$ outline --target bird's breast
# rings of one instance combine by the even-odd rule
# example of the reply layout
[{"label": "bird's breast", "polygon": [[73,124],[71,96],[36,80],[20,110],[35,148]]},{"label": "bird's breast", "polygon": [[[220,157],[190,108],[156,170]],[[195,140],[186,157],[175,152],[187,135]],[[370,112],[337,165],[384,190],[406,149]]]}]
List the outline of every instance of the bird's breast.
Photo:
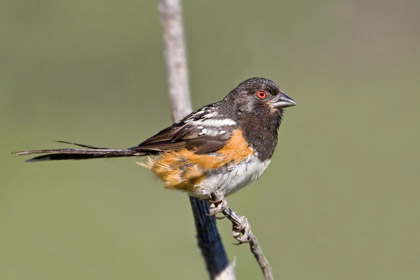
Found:
[{"label": "bird's breast", "polygon": [[241,130],[233,131],[232,136],[225,146],[214,153],[208,154],[197,154],[192,150],[184,149],[177,151],[173,151],[163,152],[155,158],[150,160],[149,164],[144,165],[152,171],[165,182],[165,187],[186,191],[198,197],[206,197],[216,190],[221,189],[227,195],[236,191],[261,175],[268,165],[269,161],[262,161],[255,155],[254,151],[245,139]]},{"label": "bird's breast", "polygon": [[270,160],[261,161],[257,156],[250,156],[247,160],[243,161],[238,164],[233,164],[226,166],[221,169],[212,171],[206,177],[198,186],[195,191],[196,195],[200,197],[206,197],[216,190],[221,190],[225,196],[227,196],[239,190],[243,187],[259,178],[267,168],[270,162]]}]

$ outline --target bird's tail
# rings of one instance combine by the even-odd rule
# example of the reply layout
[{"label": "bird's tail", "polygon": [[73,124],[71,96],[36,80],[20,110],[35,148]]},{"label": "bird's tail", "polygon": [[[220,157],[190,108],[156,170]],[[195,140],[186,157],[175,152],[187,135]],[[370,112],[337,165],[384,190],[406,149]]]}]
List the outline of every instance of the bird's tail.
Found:
[{"label": "bird's tail", "polygon": [[23,151],[13,152],[13,154],[18,155],[26,155],[43,154],[27,160],[27,162],[32,162],[52,160],[87,159],[100,158],[122,157],[141,156],[149,154],[132,148],[124,149],[100,148],[88,145],[67,142],[65,141],[56,141],[62,143],[76,145],[85,149],[51,149],[37,150]]}]

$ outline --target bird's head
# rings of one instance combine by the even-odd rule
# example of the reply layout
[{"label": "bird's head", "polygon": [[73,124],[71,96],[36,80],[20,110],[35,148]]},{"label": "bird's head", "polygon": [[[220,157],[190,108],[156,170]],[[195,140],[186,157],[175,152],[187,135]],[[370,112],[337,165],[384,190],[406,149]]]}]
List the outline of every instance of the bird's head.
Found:
[{"label": "bird's head", "polygon": [[278,85],[269,79],[261,78],[251,78],[241,83],[229,93],[226,99],[235,109],[238,113],[246,115],[276,116],[281,117],[282,109],[286,107],[295,106],[296,102],[281,91]]}]

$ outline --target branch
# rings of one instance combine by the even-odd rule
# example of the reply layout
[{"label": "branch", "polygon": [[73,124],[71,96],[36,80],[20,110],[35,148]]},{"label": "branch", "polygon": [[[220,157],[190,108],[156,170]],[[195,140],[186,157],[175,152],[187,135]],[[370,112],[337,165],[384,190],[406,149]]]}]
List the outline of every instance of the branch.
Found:
[{"label": "branch", "polygon": [[[182,10],[180,0],[159,0],[158,5],[163,32],[164,50],[168,75],[169,93],[172,105],[173,119],[178,121],[191,112],[191,108],[186,51],[184,40],[182,20]],[[230,280],[235,279],[233,268],[230,264],[218,231],[214,217],[207,216],[209,209],[208,203],[193,197],[189,197],[194,217],[197,233],[198,245],[204,258],[211,279],[226,280]]]},{"label": "branch", "polygon": [[182,19],[182,10],[180,0],[159,0],[159,6],[158,6],[163,29],[164,51],[168,75],[169,93],[171,100],[174,121],[178,121],[184,117],[192,111],[190,97],[186,53],[183,30]]},{"label": "branch", "polygon": [[[180,0],[159,0],[159,11],[163,30],[164,50],[168,74],[169,92],[171,99],[173,115],[174,120],[178,121],[188,114],[192,111],[190,99],[186,53],[184,41],[182,18],[182,10]],[[190,196],[190,202],[192,207],[197,233],[198,245],[205,260],[207,268],[212,279],[224,280],[235,279],[233,267],[229,262],[225,250],[216,226],[215,218],[207,215],[209,212],[209,203]],[[248,237],[246,242],[250,242],[250,248],[263,272],[265,279],[270,280],[274,279],[272,273],[271,268],[261,249],[255,236],[251,231],[248,223],[245,217],[240,217],[228,207],[223,210],[223,214],[232,222],[234,230],[239,231],[247,230]],[[243,225],[245,220],[246,226]]]},{"label": "branch", "polygon": [[234,238],[239,242],[233,245],[239,245],[245,243],[250,243],[250,249],[257,261],[263,273],[265,280],[272,280],[274,279],[271,268],[266,257],[265,257],[261,248],[259,245],[255,235],[251,232],[251,227],[246,217],[237,215],[235,212],[228,207],[227,201],[222,191],[219,190],[211,193],[210,204],[210,214],[215,216],[220,212],[232,222],[232,233]]},{"label": "branch", "polygon": [[[257,261],[263,273],[265,280],[272,280],[274,279],[271,268],[268,261],[263,252],[255,236],[252,232],[249,224],[245,217],[241,217],[228,207],[226,207],[222,212],[232,223],[233,227],[233,231],[242,231],[247,229],[248,238],[247,241],[250,245],[250,249]],[[244,226],[244,221],[246,222],[247,226]],[[242,243],[239,241],[238,245]]]}]

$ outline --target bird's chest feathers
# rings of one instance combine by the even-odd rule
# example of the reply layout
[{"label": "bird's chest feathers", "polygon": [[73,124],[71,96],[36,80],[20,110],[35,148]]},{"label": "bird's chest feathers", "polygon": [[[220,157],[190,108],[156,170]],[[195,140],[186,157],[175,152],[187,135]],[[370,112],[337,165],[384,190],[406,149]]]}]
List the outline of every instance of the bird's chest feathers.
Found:
[{"label": "bird's chest feathers", "polygon": [[277,132],[277,128],[273,126],[260,126],[257,132],[252,127],[245,126],[245,131],[244,135],[248,143],[252,143],[252,148],[254,152],[254,156],[255,155],[263,161],[271,159],[278,141]]},{"label": "bird's chest feathers", "polygon": [[210,173],[208,177],[201,183],[196,191],[200,196],[207,196],[216,190],[222,190],[225,196],[233,193],[250,183],[257,179],[261,176],[268,166],[271,160],[261,161],[257,156],[253,156],[244,161],[238,164],[234,164],[227,166],[225,171],[219,172],[214,172]]},{"label": "bird's chest feathers", "polygon": [[[211,154],[197,154],[192,150],[183,149],[178,151],[163,152],[157,157],[151,160],[146,166],[165,182],[166,187],[188,191],[198,196],[208,195],[210,192],[220,188],[235,189],[243,186],[259,177],[265,169],[267,164],[263,164],[254,154],[254,152],[245,139],[241,130],[235,130],[227,144],[216,152]],[[212,189],[209,193],[205,193],[205,189]]]}]

